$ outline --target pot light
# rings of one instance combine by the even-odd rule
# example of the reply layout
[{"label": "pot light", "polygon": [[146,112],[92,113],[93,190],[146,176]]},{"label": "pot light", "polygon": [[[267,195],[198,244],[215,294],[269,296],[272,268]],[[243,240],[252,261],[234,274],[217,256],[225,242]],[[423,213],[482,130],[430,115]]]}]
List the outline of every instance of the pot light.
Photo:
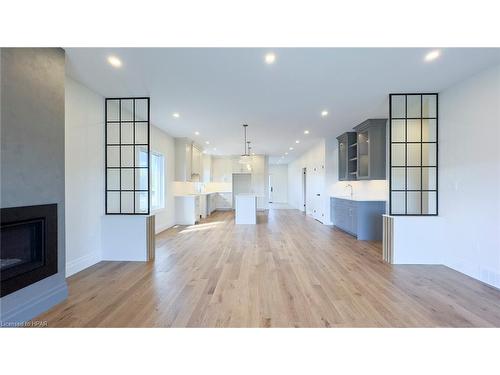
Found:
[{"label": "pot light", "polygon": [[265,62],[268,64],[272,64],[274,63],[276,59],[276,55],[273,53],[269,53],[265,55]]},{"label": "pot light", "polygon": [[304,134],[308,135],[306,134],[309,134],[309,130],[306,130],[305,129]]},{"label": "pot light", "polygon": [[326,117],[328,115],[328,111],[327,110],[323,110],[321,113],[322,118],[323,117]]},{"label": "pot light", "polygon": [[116,68],[120,68],[122,66],[122,62],[118,57],[114,56],[109,56],[107,60],[109,64]]},{"label": "pot light", "polygon": [[296,140],[295,143],[298,144],[300,143],[300,140]]},{"label": "pot light", "polygon": [[171,115],[175,118],[179,118],[180,116],[180,114],[176,112]]},{"label": "pot light", "polygon": [[205,144],[209,145],[211,143],[208,141],[206,141]]},{"label": "pot light", "polygon": [[288,152],[285,152],[285,155],[288,155]]},{"label": "pot light", "polygon": [[429,62],[434,60],[440,56],[440,52],[439,50],[435,50],[430,52],[425,56],[425,61]]},{"label": "pot light", "polygon": [[201,134],[197,131],[196,130],[194,134],[196,135],[198,135]]},{"label": "pot light", "polygon": [[290,152],[291,151],[295,149],[293,147],[289,147]]}]

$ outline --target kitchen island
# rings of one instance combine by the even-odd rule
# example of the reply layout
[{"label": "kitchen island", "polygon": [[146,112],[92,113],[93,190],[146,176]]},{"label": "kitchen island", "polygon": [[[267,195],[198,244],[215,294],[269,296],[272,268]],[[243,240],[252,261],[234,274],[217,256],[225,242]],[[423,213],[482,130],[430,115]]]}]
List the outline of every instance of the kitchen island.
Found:
[{"label": "kitchen island", "polygon": [[256,220],[257,214],[256,215],[257,203],[257,199],[256,195],[250,194],[239,194],[235,196],[235,224],[256,224]]}]

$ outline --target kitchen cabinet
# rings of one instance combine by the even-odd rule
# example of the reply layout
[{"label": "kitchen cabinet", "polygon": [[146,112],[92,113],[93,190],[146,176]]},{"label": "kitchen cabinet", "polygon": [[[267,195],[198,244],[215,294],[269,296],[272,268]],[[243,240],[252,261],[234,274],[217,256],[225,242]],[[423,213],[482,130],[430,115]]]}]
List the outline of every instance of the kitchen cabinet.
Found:
[{"label": "kitchen cabinet", "polygon": [[382,215],[385,214],[385,201],[354,200],[345,198],[331,197],[330,203],[331,217],[334,226],[354,236],[359,240],[382,240]]},{"label": "kitchen cabinet", "polygon": [[175,212],[176,224],[181,225],[193,225],[200,220],[202,216],[201,212],[200,199],[200,195],[186,195],[182,196],[175,196]]},{"label": "kitchen cabinet", "polygon": [[213,157],[212,162],[212,182],[232,182],[232,159],[227,157]]},{"label": "kitchen cabinet", "polygon": [[194,143],[193,141],[187,138],[175,138],[175,181],[201,181],[202,167],[202,148]]},{"label": "kitchen cabinet", "polygon": [[357,132],[347,132],[337,137],[338,143],[338,177],[339,181],[348,181],[357,179]]},{"label": "kitchen cabinet", "polygon": [[386,119],[368,119],[354,128],[357,134],[357,176],[357,180],[365,180],[386,179]]}]

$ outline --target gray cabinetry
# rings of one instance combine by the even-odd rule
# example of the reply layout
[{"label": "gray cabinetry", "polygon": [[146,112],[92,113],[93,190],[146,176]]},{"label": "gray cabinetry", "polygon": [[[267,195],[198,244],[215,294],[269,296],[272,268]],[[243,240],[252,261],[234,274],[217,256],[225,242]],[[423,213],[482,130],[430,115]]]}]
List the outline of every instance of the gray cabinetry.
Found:
[{"label": "gray cabinetry", "polygon": [[358,240],[382,240],[382,215],[385,214],[385,201],[358,201],[332,197],[331,200],[331,218],[335,226],[352,235],[357,237]]},{"label": "gray cabinetry", "polygon": [[386,119],[368,119],[354,128],[357,134],[357,180],[386,179]]},{"label": "gray cabinetry", "polygon": [[341,181],[356,180],[357,168],[357,143],[356,145],[357,138],[355,132],[347,132],[337,137],[338,143],[338,179]]}]

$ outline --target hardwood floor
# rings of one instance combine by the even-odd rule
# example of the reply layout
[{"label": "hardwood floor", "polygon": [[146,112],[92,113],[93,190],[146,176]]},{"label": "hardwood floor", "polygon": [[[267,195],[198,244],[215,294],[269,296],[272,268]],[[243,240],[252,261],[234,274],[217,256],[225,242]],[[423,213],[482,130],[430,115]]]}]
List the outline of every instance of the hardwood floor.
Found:
[{"label": "hardwood floor", "polygon": [[102,262],[69,278],[69,299],[36,319],[48,321],[48,327],[477,327],[500,326],[500,291],[443,266],[404,265],[392,266],[381,261],[381,243],[357,241],[343,232],[323,225],[295,210],[270,210],[268,215],[259,214],[258,225],[234,225],[233,213],[218,212],[198,226],[171,228],[157,236],[156,259],[154,263],[127,262]]}]

